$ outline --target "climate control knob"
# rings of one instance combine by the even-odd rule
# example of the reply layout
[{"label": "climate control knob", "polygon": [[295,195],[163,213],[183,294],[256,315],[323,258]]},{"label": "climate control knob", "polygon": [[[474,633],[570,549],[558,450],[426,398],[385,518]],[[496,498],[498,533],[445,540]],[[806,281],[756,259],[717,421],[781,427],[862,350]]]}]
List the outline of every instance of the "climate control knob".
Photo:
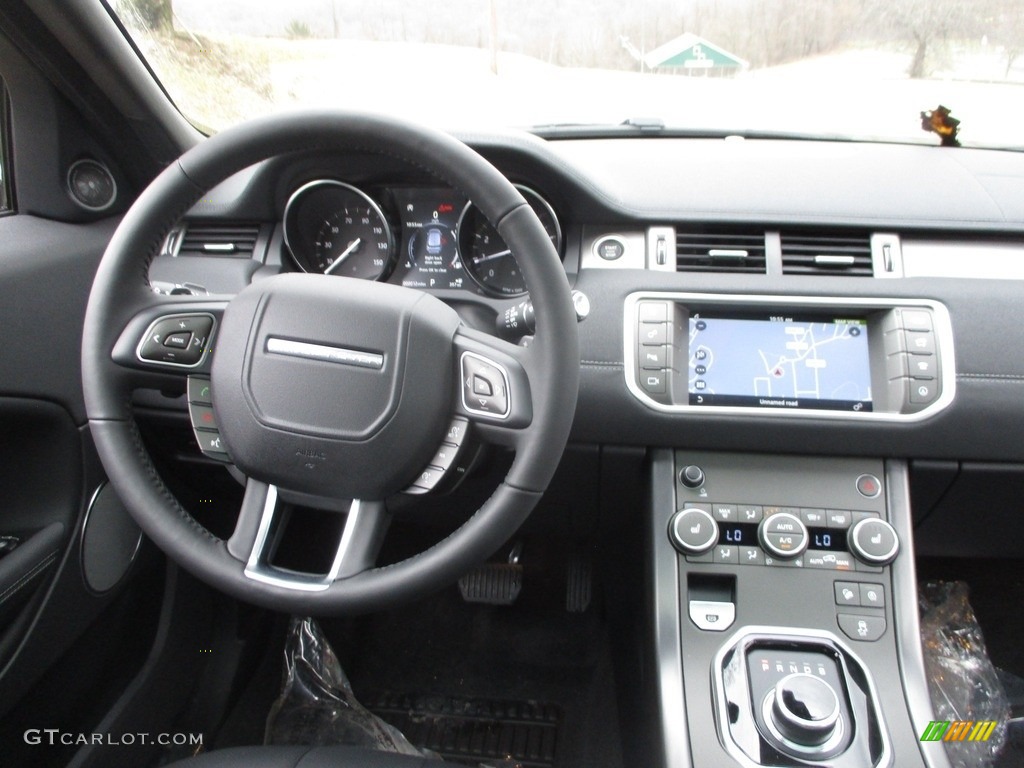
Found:
[{"label": "climate control knob", "polygon": [[853,555],[863,562],[872,565],[885,565],[891,563],[897,555],[899,550],[899,540],[895,530],[889,523],[878,518],[867,518],[857,523],[851,528],[848,538],[848,545]]},{"label": "climate control knob", "polygon": [[781,559],[790,559],[798,556],[806,550],[808,545],[808,532],[804,524],[799,518],[792,514],[784,512],[780,512],[764,519],[758,530],[759,541],[767,553]]},{"label": "climate control knob", "polygon": [[794,673],[778,681],[771,698],[770,719],[780,735],[790,742],[802,747],[819,747],[826,744],[835,734],[840,721],[840,702],[832,686],[824,680],[809,674]]},{"label": "climate control knob", "polygon": [[717,523],[709,513],[702,509],[690,507],[677,511],[670,521],[669,530],[670,538],[674,546],[684,554],[693,555],[700,555],[712,549],[718,541],[719,531]]}]

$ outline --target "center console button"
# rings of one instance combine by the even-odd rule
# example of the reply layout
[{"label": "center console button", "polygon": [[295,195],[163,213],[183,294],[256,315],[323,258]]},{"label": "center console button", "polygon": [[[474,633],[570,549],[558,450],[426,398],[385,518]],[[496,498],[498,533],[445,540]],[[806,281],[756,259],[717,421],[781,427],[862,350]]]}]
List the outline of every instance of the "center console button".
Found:
[{"label": "center console button", "polygon": [[764,565],[764,560],[762,551],[760,548],[752,546],[741,546],[739,549],[739,564],[744,565]]},{"label": "center console button", "polygon": [[850,550],[860,561],[874,565],[886,565],[894,560],[899,550],[899,541],[896,532],[888,522],[875,518],[860,520],[851,530],[848,541]]},{"label": "center console button", "polygon": [[808,542],[807,530],[800,518],[790,512],[780,512],[764,519],[759,528],[759,539],[767,554],[773,555],[783,559],[796,557],[806,549]]},{"label": "center console button", "polygon": [[760,523],[763,517],[763,511],[761,506],[757,505],[748,505],[740,504],[738,508],[739,521],[746,523]]},{"label": "center console button", "polygon": [[705,476],[703,471],[698,465],[688,465],[681,469],[679,473],[679,480],[681,484],[688,488],[698,488],[704,484],[705,480]]},{"label": "center console button", "polygon": [[825,510],[816,508],[802,508],[800,511],[801,518],[804,523],[809,526],[826,527],[827,521]]},{"label": "center console button", "polygon": [[834,591],[835,603],[838,605],[857,606],[861,606],[861,585],[855,582],[838,581],[834,583]]},{"label": "center console button", "polygon": [[670,538],[677,549],[686,554],[697,555],[707,552],[717,543],[719,533],[717,524],[709,512],[692,507],[678,511],[670,522],[669,528]]},{"label": "center console button", "polygon": [[713,551],[713,562],[723,564],[728,564],[733,565],[738,563],[738,551],[736,546],[730,545],[717,545]]},{"label": "center console button", "polygon": [[834,528],[847,528],[850,526],[852,517],[851,512],[846,510],[827,510],[826,514],[827,518],[827,527]]},{"label": "center console button", "polygon": [[839,627],[850,639],[871,642],[878,640],[884,634],[886,627],[885,617],[880,616],[839,613],[837,617]]}]

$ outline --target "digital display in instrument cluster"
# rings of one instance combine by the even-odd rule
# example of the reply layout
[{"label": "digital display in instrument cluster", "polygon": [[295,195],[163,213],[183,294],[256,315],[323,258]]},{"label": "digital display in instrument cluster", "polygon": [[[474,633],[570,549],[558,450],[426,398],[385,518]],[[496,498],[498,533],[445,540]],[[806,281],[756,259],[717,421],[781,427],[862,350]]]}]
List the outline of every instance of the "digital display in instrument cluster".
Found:
[{"label": "digital display in instrument cluster", "polygon": [[396,270],[403,286],[418,288],[443,288],[460,289],[466,285],[466,275],[459,253],[456,229],[460,215],[466,204],[466,199],[449,189],[439,188],[401,188],[393,190],[393,196],[402,224],[402,237]]}]

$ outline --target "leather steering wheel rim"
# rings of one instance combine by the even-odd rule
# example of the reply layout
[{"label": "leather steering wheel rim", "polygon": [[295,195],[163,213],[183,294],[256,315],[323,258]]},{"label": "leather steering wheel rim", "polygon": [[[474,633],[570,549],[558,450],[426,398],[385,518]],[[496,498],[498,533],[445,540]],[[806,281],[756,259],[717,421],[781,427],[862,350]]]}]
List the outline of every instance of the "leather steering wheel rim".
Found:
[{"label": "leather steering wheel rim", "polygon": [[[242,600],[278,610],[321,615],[366,612],[421,595],[453,581],[508,540],[533,509],[553,476],[571,429],[578,386],[579,358],[576,319],[565,271],[540,222],[516,188],[490,164],[463,143],[446,134],[377,115],[334,111],[281,114],[251,121],[208,138],[166,168],[139,197],[115,231],[97,271],[84,320],[82,355],[83,387],[91,435],[112,485],[143,530],[170,558],[202,580]],[[140,380],[114,358],[134,318],[160,304],[148,285],[148,267],[171,228],[209,190],[232,175],[256,163],[275,156],[308,151],[357,151],[389,156],[428,172],[469,198],[496,227],[521,266],[537,316],[537,332],[529,348],[532,419],[516,443],[516,456],[506,477],[480,509],[446,539],[407,560],[382,567],[371,567],[312,593],[248,579],[239,557],[195,520],[172,495],[155,471],[135,425],[130,393]],[[189,307],[187,297],[175,297],[174,308]],[[149,372],[147,382],[165,374]]]}]

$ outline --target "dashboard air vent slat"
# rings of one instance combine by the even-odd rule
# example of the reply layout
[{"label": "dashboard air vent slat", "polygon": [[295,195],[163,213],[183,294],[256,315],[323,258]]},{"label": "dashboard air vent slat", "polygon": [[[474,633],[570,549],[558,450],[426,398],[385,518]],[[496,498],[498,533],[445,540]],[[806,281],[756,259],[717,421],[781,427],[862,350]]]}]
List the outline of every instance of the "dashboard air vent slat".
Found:
[{"label": "dashboard air vent slat", "polygon": [[765,235],[762,230],[734,228],[723,228],[711,230],[684,225],[676,229],[676,267],[679,272],[705,272],[766,273],[765,243]]},{"label": "dashboard air vent slat", "polygon": [[783,274],[795,274],[857,276],[872,277],[873,270],[870,232],[846,232],[822,231],[780,232]]},{"label": "dashboard air vent slat", "polygon": [[252,258],[260,229],[258,224],[223,224],[189,223],[185,226],[177,256],[222,256],[240,258]]}]

